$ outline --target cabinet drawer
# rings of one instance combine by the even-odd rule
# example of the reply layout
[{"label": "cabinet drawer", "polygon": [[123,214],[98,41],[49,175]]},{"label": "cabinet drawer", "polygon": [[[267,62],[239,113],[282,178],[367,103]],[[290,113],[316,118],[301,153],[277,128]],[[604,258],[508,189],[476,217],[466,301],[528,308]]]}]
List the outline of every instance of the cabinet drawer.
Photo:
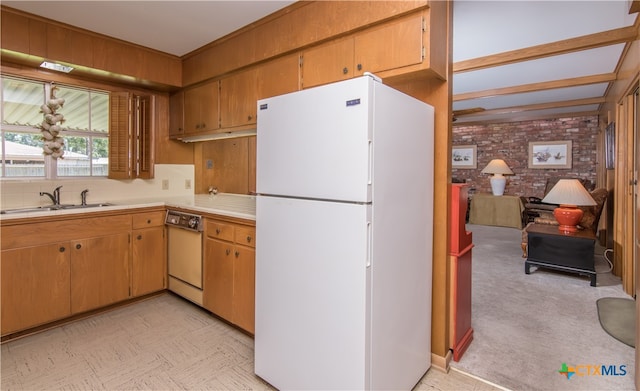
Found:
[{"label": "cabinet drawer", "polygon": [[132,216],[132,223],[133,229],[138,229],[150,227],[155,226],[160,226],[164,224],[164,220],[165,214],[163,211],[153,211],[155,212],[150,212],[134,214]]},{"label": "cabinet drawer", "polygon": [[207,236],[213,238],[229,241],[234,241],[234,225],[217,221],[213,221],[207,220],[205,230]]},{"label": "cabinet drawer", "polygon": [[248,246],[255,247],[255,227],[237,227],[235,233],[235,242],[239,244]]}]

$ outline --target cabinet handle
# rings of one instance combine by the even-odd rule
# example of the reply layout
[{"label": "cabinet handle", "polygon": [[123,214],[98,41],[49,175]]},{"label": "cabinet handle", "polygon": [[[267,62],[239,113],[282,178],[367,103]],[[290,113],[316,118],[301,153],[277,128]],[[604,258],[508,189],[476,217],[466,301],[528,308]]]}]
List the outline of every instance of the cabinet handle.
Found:
[{"label": "cabinet handle", "polygon": [[80,244],[76,244],[75,248],[79,250],[80,248],[81,250],[82,245]]},{"label": "cabinet handle", "polygon": [[230,250],[228,249],[227,248],[225,252],[227,256],[230,254]]},{"label": "cabinet handle", "polygon": [[206,128],[206,124],[204,123],[202,123],[201,126],[203,129]]},{"label": "cabinet handle", "polygon": [[348,68],[346,67],[344,67],[342,71],[344,72],[342,73],[346,75],[348,72]]},{"label": "cabinet handle", "polygon": [[250,115],[248,115],[248,121],[251,121],[252,120],[252,116]]},{"label": "cabinet handle", "polygon": [[251,236],[247,236],[246,240],[247,240],[248,243],[250,243],[252,239],[252,237]]},{"label": "cabinet handle", "polygon": [[216,231],[216,235],[219,235],[220,233],[220,229],[218,228],[217,227],[215,233]]},{"label": "cabinet handle", "polygon": [[64,248],[63,246],[59,248],[59,252],[63,253],[64,251],[65,253],[66,248],[65,250],[65,246]]},{"label": "cabinet handle", "polygon": [[357,70],[360,71],[362,70],[362,64],[357,64]]},{"label": "cabinet handle", "polygon": [[151,224],[151,219],[148,219],[147,222],[147,224]]},{"label": "cabinet handle", "polygon": [[137,238],[139,240],[143,239],[142,238],[142,235],[138,235]]},{"label": "cabinet handle", "polygon": [[240,254],[239,251],[235,251],[235,257],[238,258]]}]

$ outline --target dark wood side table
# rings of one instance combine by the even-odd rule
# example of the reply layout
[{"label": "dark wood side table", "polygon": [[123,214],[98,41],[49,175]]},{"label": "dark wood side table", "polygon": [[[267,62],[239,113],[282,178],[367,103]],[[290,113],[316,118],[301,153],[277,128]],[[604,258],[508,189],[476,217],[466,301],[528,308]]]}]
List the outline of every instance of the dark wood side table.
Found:
[{"label": "dark wood side table", "polygon": [[595,242],[596,238],[593,232],[584,230],[573,233],[561,233],[556,225],[532,224],[526,230],[528,239],[527,256],[525,263],[525,273],[530,275],[530,265],[576,273],[590,277],[592,286],[596,287],[596,275],[594,257]]}]

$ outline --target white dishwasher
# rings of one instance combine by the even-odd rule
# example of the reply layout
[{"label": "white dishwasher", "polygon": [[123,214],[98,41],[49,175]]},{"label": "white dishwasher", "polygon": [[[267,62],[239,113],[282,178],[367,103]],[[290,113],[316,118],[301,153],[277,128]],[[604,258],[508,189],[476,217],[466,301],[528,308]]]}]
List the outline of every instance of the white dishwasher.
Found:
[{"label": "white dishwasher", "polygon": [[168,209],[165,220],[168,229],[168,258],[169,290],[201,306],[203,305],[203,272],[202,249],[203,224],[201,216]]}]

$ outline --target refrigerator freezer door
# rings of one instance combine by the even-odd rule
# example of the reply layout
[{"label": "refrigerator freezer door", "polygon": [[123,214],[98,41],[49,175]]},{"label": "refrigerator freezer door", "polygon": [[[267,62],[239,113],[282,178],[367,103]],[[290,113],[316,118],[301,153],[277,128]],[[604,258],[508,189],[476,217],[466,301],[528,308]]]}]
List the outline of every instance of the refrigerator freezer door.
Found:
[{"label": "refrigerator freezer door", "polygon": [[367,338],[369,333],[367,284],[370,268],[367,268],[368,244],[368,205],[258,196],[257,200],[255,373],[279,389],[345,389],[361,390],[367,388],[368,364]]},{"label": "refrigerator freezer door", "polygon": [[371,149],[372,87],[374,81],[369,77],[363,77],[258,101],[257,186],[257,193],[307,198],[364,202],[370,202]]}]

